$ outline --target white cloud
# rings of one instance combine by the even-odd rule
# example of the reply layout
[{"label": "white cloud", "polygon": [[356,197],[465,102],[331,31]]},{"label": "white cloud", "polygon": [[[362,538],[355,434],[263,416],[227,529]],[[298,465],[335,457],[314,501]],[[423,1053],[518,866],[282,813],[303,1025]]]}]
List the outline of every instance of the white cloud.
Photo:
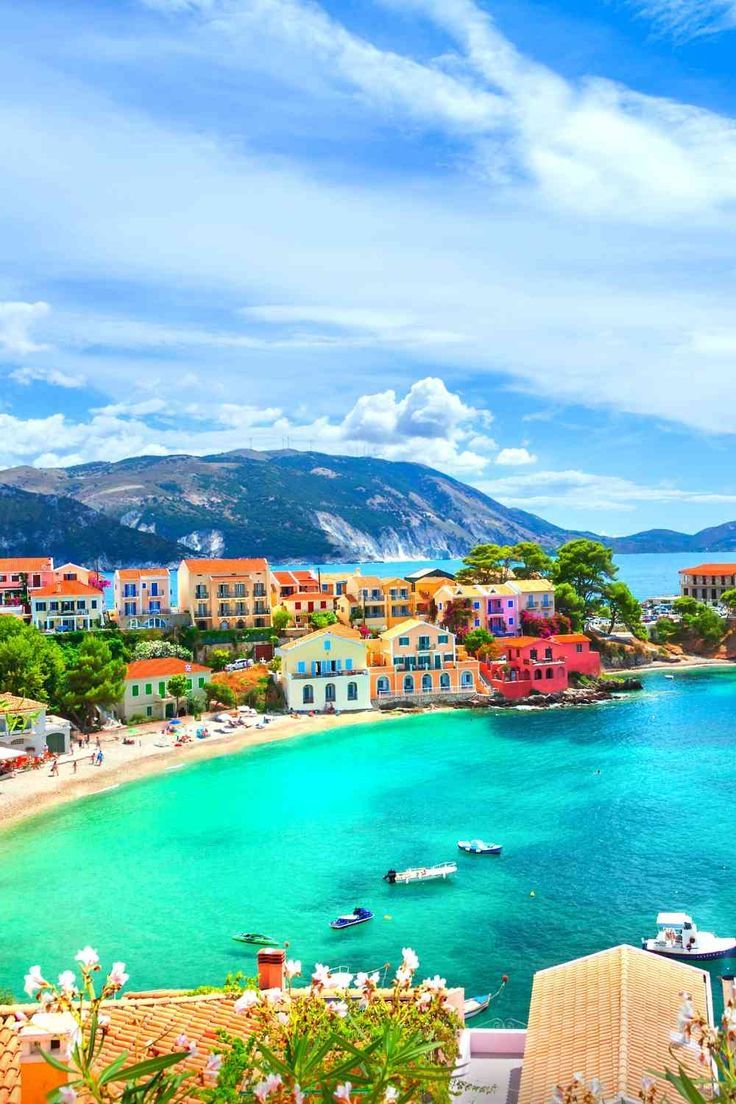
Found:
[{"label": "white cloud", "polygon": [[678,38],[685,38],[732,29],[736,26],[736,4],[731,0],[639,0],[638,6],[642,15]]},{"label": "white cloud", "polygon": [[21,366],[10,373],[10,378],[16,382],[26,386],[36,382],[40,382],[67,389],[73,389],[83,387],[86,381],[84,375],[65,372],[55,368],[35,366]]},{"label": "white cloud", "polygon": [[495,464],[503,466],[523,466],[536,463],[537,457],[524,447],[516,447],[514,448],[503,448],[495,458]]},{"label": "white cloud", "polygon": [[484,481],[476,484],[486,493],[508,505],[534,510],[548,508],[593,511],[632,511],[641,503],[658,503],[719,504],[730,505],[736,503],[736,494],[723,494],[705,490],[685,490],[668,485],[642,485],[621,477],[591,473],[571,469],[560,471],[549,470]]},{"label": "white cloud", "polygon": [[43,301],[33,302],[0,302],[0,350],[11,356],[21,356],[46,350],[48,346],[33,340],[30,332],[38,320],[46,316],[49,310],[49,305]]}]

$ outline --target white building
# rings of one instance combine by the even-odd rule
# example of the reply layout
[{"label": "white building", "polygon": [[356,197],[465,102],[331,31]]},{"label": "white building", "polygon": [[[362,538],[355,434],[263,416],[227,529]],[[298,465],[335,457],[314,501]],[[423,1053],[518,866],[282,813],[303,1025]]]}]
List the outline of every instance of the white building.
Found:
[{"label": "white building", "polygon": [[0,693],[0,752],[15,751],[40,757],[46,746],[54,753],[61,754],[68,752],[70,748],[70,722],[62,718],[47,716],[45,704],[27,698],[23,698],[7,693]]},{"label": "white building", "polygon": [[365,710],[371,708],[370,681],[365,643],[358,632],[341,625],[336,624],[298,638],[276,650],[281,659],[280,677],[288,709],[300,712],[324,711],[329,712]]},{"label": "white building", "polygon": [[101,591],[80,581],[70,580],[61,580],[33,591],[30,597],[32,622],[40,631],[50,633],[101,628],[104,623],[104,597]]}]

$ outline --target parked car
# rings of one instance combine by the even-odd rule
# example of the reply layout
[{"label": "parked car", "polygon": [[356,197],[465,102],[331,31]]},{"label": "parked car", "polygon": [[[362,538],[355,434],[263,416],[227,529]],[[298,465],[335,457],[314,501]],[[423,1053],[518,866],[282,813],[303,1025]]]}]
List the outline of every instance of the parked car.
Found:
[{"label": "parked car", "polygon": [[242,670],[247,668],[249,664],[247,658],[240,658],[225,666],[225,671],[230,672]]}]

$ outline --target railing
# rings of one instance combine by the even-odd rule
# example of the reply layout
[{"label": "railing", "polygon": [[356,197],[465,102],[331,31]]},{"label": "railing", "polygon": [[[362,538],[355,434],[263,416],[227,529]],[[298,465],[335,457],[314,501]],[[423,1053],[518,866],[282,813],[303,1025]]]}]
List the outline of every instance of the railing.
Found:
[{"label": "railing", "polygon": [[317,672],[294,672],[288,673],[287,677],[295,679],[305,680],[317,678],[328,678],[353,677],[356,675],[364,675],[368,673],[366,668],[355,668],[357,669],[335,671]]},{"label": "railing", "polygon": [[430,690],[410,690],[378,689],[376,692],[376,697],[383,698],[393,697],[397,698],[408,697],[431,697],[440,694],[462,694],[471,695],[477,693],[475,686],[466,686],[456,687],[449,686],[445,687],[441,687]]}]

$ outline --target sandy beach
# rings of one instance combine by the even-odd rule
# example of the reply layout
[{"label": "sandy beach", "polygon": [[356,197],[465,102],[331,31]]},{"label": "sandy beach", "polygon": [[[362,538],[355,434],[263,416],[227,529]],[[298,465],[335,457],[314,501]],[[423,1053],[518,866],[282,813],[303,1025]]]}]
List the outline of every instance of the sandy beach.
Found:
[{"label": "sandy beach", "polygon": [[[176,747],[173,738],[162,736],[162,723],[136,726],[134,744],[126,745],[122,743],[126,729],[100,732],[93,737],[89,747],[58,758],[59,774],[52,777],[49,766],[0,778],[0,832],[20,821],[47,811],[56,806],[167,770],[175,770],[199,761],[229,755],[247,748],[325,731],[369,723],[374,723],[407,715],[400,712],[368,711],[354,714],[302,716],[276,716],[263,728],[245,727],[226,733],[213,732],[212,720],[204,720],[212,733],[209,737]],[[103,754],[103,764],[98,767],[91,762],[98,734]],[[192,732],[198,724],[190,719],[181,729]]]},{"label": "sandy beach", "polygon": [[674,672],[678,670],[697,668],[736,668],[736,664],[732,659],[708,658],[693,656],[689,656],[672,662],[659,662],[628,668],[616,668],[604,669],[603,674],[608,675],[635,676],[639,673],[643,674],[654,671],[663,671]]}]

